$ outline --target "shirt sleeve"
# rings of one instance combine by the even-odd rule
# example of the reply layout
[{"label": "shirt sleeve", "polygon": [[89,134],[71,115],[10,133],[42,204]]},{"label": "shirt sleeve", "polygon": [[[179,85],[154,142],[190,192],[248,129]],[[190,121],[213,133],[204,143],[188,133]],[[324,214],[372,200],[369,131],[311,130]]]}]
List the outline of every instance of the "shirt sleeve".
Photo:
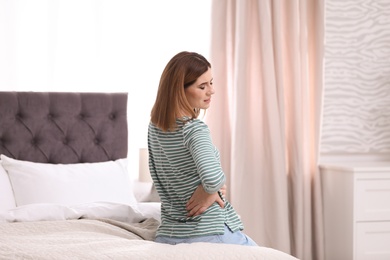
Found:
[{"label": "shirt sleeve", "polygon": [[215,193],[222,187],[225,182],[225,178],[216,149],[212,142],[210,132],[207,125],[200,120],[196,119],[187,123],[183,132],[185,145],[189,150],[192,156],[198,171],[201,181],[203,187],[206,192],[211,193]]}]

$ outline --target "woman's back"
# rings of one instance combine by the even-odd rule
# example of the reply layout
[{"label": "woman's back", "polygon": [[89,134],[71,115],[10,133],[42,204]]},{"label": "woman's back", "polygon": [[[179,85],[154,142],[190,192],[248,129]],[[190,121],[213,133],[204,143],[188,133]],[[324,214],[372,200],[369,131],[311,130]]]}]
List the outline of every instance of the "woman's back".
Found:
[{"label": "woman's back", "polygon": [[150,172],[162,202],[161,210],[162,218],[162,223],[157,233],[159,235],[174,237],[184,237],[223,234],[225,222],[232,231],[242,230],[243,226],[231,205],[225,200],[225,207],[221,208],[219,204],[215,203],[206,210],[203,214],[193,217],[187,217],[186,204],[199,184],[202,184],[206,192],[212,193],[217,191],[221,188],[225,181],[225,177],[220,164],[219,153],[212,143],[208,126],[198,119],[183,121],[177,120],[178,127],[173,131],[162,131],[150,122],[148,133],[149,164]]}]

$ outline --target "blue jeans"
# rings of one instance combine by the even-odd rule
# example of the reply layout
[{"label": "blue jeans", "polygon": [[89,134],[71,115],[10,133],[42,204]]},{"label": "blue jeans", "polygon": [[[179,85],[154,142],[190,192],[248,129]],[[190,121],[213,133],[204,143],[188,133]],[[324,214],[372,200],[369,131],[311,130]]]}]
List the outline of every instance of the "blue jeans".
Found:
[{"label": "blue jeans", "polygon": [[250,237],[246,236],[243,232],[239,231],[233,232],[225,225],[224,231],[224,235],[217,235],[201,236],[186,238],[173,238],[165,236],[156,236],[155,242],[168,244],[175,245],[181,243],[186,243],[205,242],[216,243],[235,244],[251,246],[258,246]]}]

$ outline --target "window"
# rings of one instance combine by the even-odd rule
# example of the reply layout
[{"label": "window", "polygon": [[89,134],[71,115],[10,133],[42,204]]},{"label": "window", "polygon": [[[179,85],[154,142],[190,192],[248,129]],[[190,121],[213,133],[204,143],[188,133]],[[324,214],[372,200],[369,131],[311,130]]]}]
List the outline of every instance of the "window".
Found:
[{"label": "window", "polygon": [[208,58],[209,54],[210,34],[211,0],[145,0],[139,1],[117,0],[78,0],[36,1],[0,1],[0,89],[4,91],[54,91],[109,92],[129,92],[128,108],[129,122],[129,150],[130,170],[138,173],[138,148],[146,147],[147,128],[151,108],[154,102],[160,76],[166,64],[173,55],[184,50],[199,52]]}]

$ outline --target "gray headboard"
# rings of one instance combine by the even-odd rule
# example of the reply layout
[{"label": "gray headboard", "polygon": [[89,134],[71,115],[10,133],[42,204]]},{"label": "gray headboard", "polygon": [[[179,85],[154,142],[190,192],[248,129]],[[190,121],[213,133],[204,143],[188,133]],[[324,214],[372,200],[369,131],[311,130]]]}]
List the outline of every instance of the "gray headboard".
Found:
[{"label": "gray headboard", "polygon": [[97,162],[119,159],[127,157],[128,142],[127,111],[127,93],[76,93],[54,92],[0,92],[0,153],[12,158],[36,162],[53,163],[64,163]]}]

